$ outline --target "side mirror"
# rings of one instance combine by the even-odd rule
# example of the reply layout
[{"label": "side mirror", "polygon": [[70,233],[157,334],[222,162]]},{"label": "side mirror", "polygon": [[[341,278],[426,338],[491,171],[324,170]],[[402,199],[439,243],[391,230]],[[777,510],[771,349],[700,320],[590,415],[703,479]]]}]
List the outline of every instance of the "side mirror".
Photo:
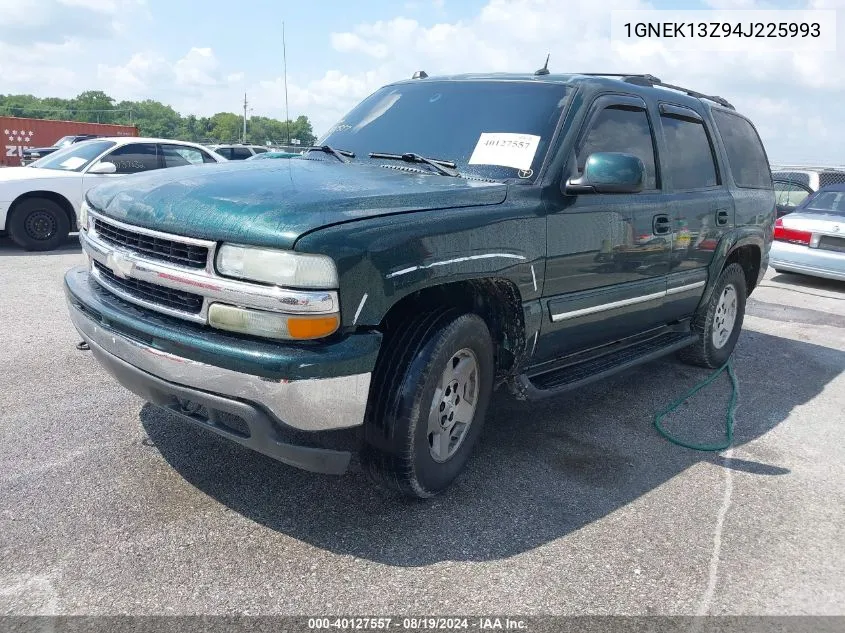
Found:
[{"label": "side mirror", "polygon": [[116,173],[117,169],[115,164],[111,162],[105,161],[100,161],[89,169],[88,172],[90,174],[112,174]]},{"label": "side mirror", "polygon": [[565,193],[573,195],[588,193],[636,193],[643,190],[645,179],[645,166],[641,159],[631,154],[611,152],[598,152],[592,154],[587,158],[583,174],[578,178],[570,178],[565,184]]}]

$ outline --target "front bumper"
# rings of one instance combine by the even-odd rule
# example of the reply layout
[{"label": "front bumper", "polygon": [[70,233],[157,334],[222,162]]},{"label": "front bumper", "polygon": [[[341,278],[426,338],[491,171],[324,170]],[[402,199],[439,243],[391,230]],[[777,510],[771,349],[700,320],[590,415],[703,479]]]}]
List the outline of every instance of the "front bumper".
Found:
[{"label": "front bumper", "polygon": [[[349,451],[326,450],[315,445],[330,431],[359,427],[363,422],[369,391],[370,377],[380,341],[379,334],[354,335],[339,343],[297,348],[276,344],[250,341],[141,311],[100,288],[84,267],[69,270],[64,281],[71,320],[100,363],[124,386],[156,405],[162,406],[201,426],[283,462],[312,471],[338,474],[346,471],[351,455]],[[339,376],[313,377],[318,365],[329,366],[341,372],[355,368],[366,370]],[[247,372],[242,369],[249,359],[262,361]],[[311,376],[297,376],[296,366],[311,371]],[[219,351],[216,356],[204,347]]]},{"label": "front bumper", "polygon": [[775,242],[772,247],[770,255],[770,264],[775,270],[791,272],[813,276],[845,281],[845,254],[833,251],[782,242]]}]

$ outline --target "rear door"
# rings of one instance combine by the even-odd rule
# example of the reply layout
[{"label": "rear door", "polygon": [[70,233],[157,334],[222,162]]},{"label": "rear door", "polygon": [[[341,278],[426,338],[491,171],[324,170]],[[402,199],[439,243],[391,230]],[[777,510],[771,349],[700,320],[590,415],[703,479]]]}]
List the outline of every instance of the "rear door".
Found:
[{"label": "rear door", "polygon": [[671,320],[681,319],[693,313],[702,295],[707,278],[707,268],[722,237],[734,227],[734,209],[733,200],[727,185],[718,168],[712,132],[700,113],[688,107],[668,102],[658,104],[662,146],[661,161],[664,177],[663,181],[672,220],[672,244],[670,269],[667,279],[667,296],[665,302],[666,317]]}]

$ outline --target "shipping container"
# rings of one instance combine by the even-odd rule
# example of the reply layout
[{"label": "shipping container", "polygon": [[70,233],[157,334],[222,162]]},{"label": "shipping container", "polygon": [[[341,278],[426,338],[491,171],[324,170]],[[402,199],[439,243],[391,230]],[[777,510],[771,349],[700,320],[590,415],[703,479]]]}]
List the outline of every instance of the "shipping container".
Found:
[{"label": "shipping container", "polygon": [[0,130],[3,134],[3,151],[0,155],[0,166],[20,166],[24,149],[38,147],[50,147],[63,136],[83,134],[94,134],[106,136],[138,136],[138,128],[133,126],[77,122],[0,116]]}]

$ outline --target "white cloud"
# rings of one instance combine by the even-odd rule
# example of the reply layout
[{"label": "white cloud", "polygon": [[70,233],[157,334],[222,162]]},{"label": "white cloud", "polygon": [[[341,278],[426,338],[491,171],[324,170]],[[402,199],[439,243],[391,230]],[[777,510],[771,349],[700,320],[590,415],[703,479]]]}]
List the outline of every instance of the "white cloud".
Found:
[{"label": "white cloud", "polygon": [[[357,25],[347,32],[331,33],[331,45],[346,56],[344,62],[360,69],[344,72],[329,70],[322,79],[303,83],[292,77],[288,91],[296,97],[297,106],[311,117],[317,131],[324,130],[357,102],[385,82],[411,76],[415,70],[424,69],[429,75],[468,72],[530,72],[542,65],[546,53],[551,52],[551,72],[603,71],[652,73],[666,81],[727,98],[756,122],[772,155],[782,160],[797,151],[826,160],[843,162],[838,148],[845,146],[845,126],[841,122],[840,105],[844,96],[843,75],[835,70],[845,66],[845,20],[839,18],[838,53],[782,53],[752,54],[683,52],[669,51],[655,41],[621,45],[610,41],[610,10],[654,8],[645,0],[578,1],[579,7],[561,11],[557,0],[491,0],[470,20],[425,26],[416,20],[402,17]],[[708,0],[713,8],[772,8],[772,4],[748,0]],[[845,0],[807,0],[790,8],[845,8]],[[261,83],[260,89],[269,96],[276,94],[278,80]]]},{"label": "white cloud", "polygon": [[[337,61],[315,77],[289,73],[287,90],[291,116],[307,114],[320,134],[363,98],[382,85],[425,69],[430,75],[470,72],[530,72],[541,66],[549,52],[551,72],[605,71],[653,73],[666,81],[725,97],[756,122],[774,159],[787,160],[796,153],[807,159],[843,162],[838,149],[845,146],[845,126],[841,122],[840,105],[844,97],[842,68],[845,62],[845,18],[839,15],[838,53],[783,53],[755,54],[672,52],[654,41],[625,44],[610,42],[610,10],[655,8],[646,0],[570,0],[563,11],[561,0],[490,0],[471,18],[450,22],[443,20],[442,1],[416,0],[394,5],[406,15],[351,26],[343,31],[310,36],[321,45],[328,44],[337,54]],[[6,92],[11,87],[48,96],[97,87],[120,99],[156,98],[185,113],[208,114],[224,110],[237,111],[243,92],[247,92],[254,114],[283,117],[285,96],[283,77],[255,77],[245,68],[228,68],[212,49],[202,46],[186,32],[186,48],[180,57],[166,57],[152,47],[118,61],[96,66],[96,86],[80,68],[68,70],[64,61],[78,56],[83,38],[114,37],[132,24],[128,16],[147,15],[143,0],[41,0],[29,4],[14,0],[0,0],[0,72]],[[706,0],[714,8],[769,8],[787,3],[774,0]],[[845,0],[788,0],[789,8],[845,9]],[[79,24],[79,14],[88,16],[87,24]]]}]

